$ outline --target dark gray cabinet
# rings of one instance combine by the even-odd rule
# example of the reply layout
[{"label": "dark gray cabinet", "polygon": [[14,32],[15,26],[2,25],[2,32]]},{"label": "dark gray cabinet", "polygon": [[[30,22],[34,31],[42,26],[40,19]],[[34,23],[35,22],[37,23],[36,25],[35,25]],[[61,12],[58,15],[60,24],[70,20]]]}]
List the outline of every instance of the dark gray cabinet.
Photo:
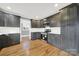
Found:
[{"label": "dark gray cabinet", "polygon": [[[60,35],[56,34],[49,34],[48,37],[48,43],[52,44],[59,48],[71,53],[77,55],[78,52],[79,54],[79,4],[73,4],[66,6],[66,7],[61,9],[59,15],[61,16],[58,17],[57,15],[55,16],[56,15],[49,17],[47,21],[51,22],[50,23],[50,26],[53,25],[52,27],[57,26],[58,23],[56,22],[54,20],[58,19],[59,17],[59,22],[61,29],[61,34]],[[52,23],[52,21],[53,21],[56,23]]]},{"label": "dark gray cabinet", "polygon": [[40,20],[33,20],[32,18],[31,23],[31,27],[34,28],[40,28],[41,27],[40,24]]},{"label": "dark gray cabinet", "polygon": [[12,41],[11,43],[10,37],[9,37],[6,35],[0,35],[0,48],[3,48],[9,46],[9,43],[11,46]]},{"label": "dark gray cabinet", "polygon": [[44,28],[44,20],[43,19],[41,20],[33,20],[32,18],[31,23],[31,27],[34,28]]},{"label": "dark gray cabinet", "polygon": [[31,34],[31,38],[32,40],[41,39],[41,33],[39,32],[32,32]]},{"label": "dark gray cabinet", "polygon": [[[76,38],[76,45],[78,53],[79,51],[79,8],[77,8],[77,17],[78,19],[76,21],[76,36],[75,34]],[[78,5],[79,5],[79,4],[78,3]]]},{"label": "dark gray cabinet", "polygon": [[50,34],[49,32],[48,37],[48,43],[49,43],[59,48],[61,48],[61,35],[57,34],[52,34],[54,33]]},{"label": "dark gray cabinet", "polygon": [[36,20],[37,29],[38,28],[40,28],[41,27],[40,22],[40,20]]},{"label": "dark gray cabinet", "polygon": [[61,41],[62,49],[63,49],[67,51],[72,51],[76,49],[76,44],[75,40],[76,42],[75,35],[75,29],[72,25],[71,27],[69,26],[65,26],[67,27],[63,27],[63,29],[61,33],[62,37],[62,43]]},{"label": "dark gray cabinet", "polygon": [[40,27],[43,28],[45,27],[44,22],[46,22],[42,19],[41,21],[40,19]]},{"label": "dark gray cabinet", "polygon": [[79,23],[79,18],[78,13],[79,15],[78,11],[79,13],[78,7],[79,9],[79,5],[77,4],[72,4],[66,7],[61,10],[61,31],[62,41],[61,46],[62,44],[62,49],[66,50],[64,51],[69,51],[71,53],[75,53],[79,51],[78,46],[79,46],[78,42],[79,44],[79,36],[78,38],[79,34],[78,35],[79,31],[78,27]]},{"label": "dark gray cabinet", "polygon": [[51,16],[47,18],[47,22],[48,22],[50,27],[60,27],[60,13],[58,13],[56,14]]},{"label": "dark gray cabinet", "polygon": [[31,27],[33,28],[37,27],[36,22],[36,21],[32,19],[31,22]]},{"label": "dark gray cabinet", "polygon": [[0,26],[6,27],[4,26],[9,27],[20,27],[20,16],[18,16],[7,13],[0,11]]},{"label": "dark gray cabinet", "polygon": [[13,44],[19,44],[20,42],[20,34],[18,33],[14,34],[8,34],[8,35],[13,42]]},{"label": "dark gray cabinet", "polygon": [[1,35],[0,36],[0,49],[3,48],[7,47],[21,43],[20,42],[20,34],[16,34],[18,33],[14,34],[10,34],[4,35],[5,34]]},{"label": "dark gray cabinet", "polygon": [[0,26],[4,26],[5,24],[4,13],[5,12],[0,12]]},{"label": "dark gray cabinet", "polygon": [[20,27],[20,17],[15,15],[9,14],[5,14],[5,26],[10,27]]},{"label": "dark gray cabinet", "polygon": [[[10,14],[0,11],[0,27],[20,27],[20,17],[15,15]],[[6,47],[20,43],[20,34],[18,33],[19,34],[15,33],[17,34],[6,34],[0,35],[0,48],[2,48]]]}]

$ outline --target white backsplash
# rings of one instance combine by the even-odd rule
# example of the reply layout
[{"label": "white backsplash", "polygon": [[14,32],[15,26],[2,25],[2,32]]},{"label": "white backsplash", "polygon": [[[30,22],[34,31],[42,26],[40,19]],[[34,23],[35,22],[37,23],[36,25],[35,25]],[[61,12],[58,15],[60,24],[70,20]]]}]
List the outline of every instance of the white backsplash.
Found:
[{"label": "white backsplash", "polygon": [[5,34],[9,34],[20,33],[20,28],[18,27],[0,27],[0,35]]},{"label": "white backsplash", "polygon": [[51,32],[49,33],[56,34],[61,34],[61,27],[54,27],[50,28],[51,30]]},{"label": "white backsplash", "polygon": [[[51,28],[51,32],[49,33],[56,34],[61,34],[61,28],[59,27],[51,27],[50,30]],[[45,32],[45,28],[31,28],[31,32]]]},{"label": "white backsplash", "polygon": [[31,28],[31,32],[44,32],[45,30],[45,28]]}]

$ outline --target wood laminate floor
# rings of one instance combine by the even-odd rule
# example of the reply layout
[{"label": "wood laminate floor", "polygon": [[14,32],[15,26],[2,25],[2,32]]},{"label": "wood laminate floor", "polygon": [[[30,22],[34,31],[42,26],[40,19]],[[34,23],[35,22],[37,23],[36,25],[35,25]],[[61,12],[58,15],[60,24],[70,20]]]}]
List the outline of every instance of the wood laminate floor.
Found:
[{"label": "wood laminate floor", "polygon": [[[20,44],[16,45],[10,47],[4,48],[1,50],[0,51],[0,56],[28,56],[26,55],[33,56],[68,56],[72,55],[68,53],[57,48],[52,45],[49,44],[42,40],[32,40],[31,39],[30,44],[29,50],[25,49],[24,51],[22,47],[24,45]],[[27,53],[29,54],[26,54]]]}]

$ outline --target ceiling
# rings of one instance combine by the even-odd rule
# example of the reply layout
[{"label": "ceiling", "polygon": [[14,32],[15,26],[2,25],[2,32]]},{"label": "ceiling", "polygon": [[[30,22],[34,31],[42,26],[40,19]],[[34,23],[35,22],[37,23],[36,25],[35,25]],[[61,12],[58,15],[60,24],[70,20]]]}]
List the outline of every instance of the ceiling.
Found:
[{"label": "ceiling", "polygon": [[42,19],[46,17],[54,14],[60,11],[59,10],[59,9],[63,8],[63,7],[68,5],[71,3],[56,3],[58,4],[54,3],[0,3],[0,8],[1,8],[10,12],[16,13],[26,18],[35,19]]}]

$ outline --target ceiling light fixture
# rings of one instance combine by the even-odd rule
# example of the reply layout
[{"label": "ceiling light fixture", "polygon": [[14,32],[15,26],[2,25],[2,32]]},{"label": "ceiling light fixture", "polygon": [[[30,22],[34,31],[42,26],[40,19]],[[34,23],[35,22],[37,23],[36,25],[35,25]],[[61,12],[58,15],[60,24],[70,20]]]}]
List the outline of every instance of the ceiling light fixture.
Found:
[{"label": "ceiling light fixture", "polygon": [[38,16],[35,16],[36,19],[38,19]]},{"label": "ceiling light fixture", "polygon": [[57,7],[59,5],[57,3],[53,6]]},{"label": "ceiling light fixture", "polygon": [[40,18],[37,16],[35,16],[35,20],[38,20]]},{"label": "ceiling light fixture", "polygon": [[10,9],[12,8],[8,6],[7,5],[7,9],[11,10]]}]

